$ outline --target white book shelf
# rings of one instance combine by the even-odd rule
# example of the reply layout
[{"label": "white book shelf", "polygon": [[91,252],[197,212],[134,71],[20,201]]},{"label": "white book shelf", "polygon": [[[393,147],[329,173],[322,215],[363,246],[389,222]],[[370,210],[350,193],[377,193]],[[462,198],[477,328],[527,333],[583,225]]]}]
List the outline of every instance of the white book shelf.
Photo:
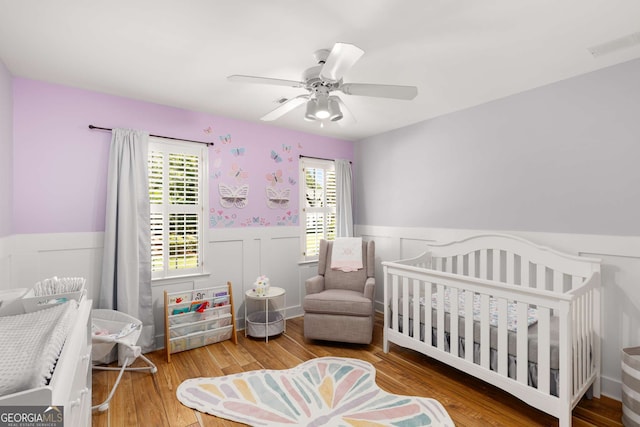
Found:
[{"label": "white book shelf", "polygon": [[165,323],[165,348],[168,362],[171,362],[171,354],[231,339],[237,345],[236,325],[232,291],[232,284],[228,281],[226,285],[185,291],[173,292],[164,291]]}]

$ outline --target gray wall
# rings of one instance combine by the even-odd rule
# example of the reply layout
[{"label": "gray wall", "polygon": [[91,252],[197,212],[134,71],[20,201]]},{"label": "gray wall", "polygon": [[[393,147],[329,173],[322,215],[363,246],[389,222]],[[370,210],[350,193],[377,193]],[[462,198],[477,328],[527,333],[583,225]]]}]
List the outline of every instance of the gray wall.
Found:
[{"label": "gray wall", "polygon": [[619,235],[640,235],[640,59],[420,123],[355,143],[356,224],[367,225],[535,231]]},{"label": "gray wall", "polygon": [[13,166],[13,151],[12,147],[13,133],[13,114],[12,77],[2,61],[0,59],[0,237],[8,236],[12,232]]}]

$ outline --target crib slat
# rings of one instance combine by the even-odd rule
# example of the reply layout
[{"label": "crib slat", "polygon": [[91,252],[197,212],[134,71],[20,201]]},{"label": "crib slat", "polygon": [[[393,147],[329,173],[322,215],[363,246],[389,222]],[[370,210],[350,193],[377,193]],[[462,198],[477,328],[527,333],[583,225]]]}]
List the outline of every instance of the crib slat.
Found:
[{"label": "crib slat", "polygon": [[528,384],[528,304],[519,302],[517,304],[517,363],[516,361],[517,369],[517,381],[523,384]]},{"label": "crib slat", "polygon": [[476,268],[476,259],[475,252],[470,252],[468,255],[468,270],[469,268],[468,275],[471,277],[477,277]]},{"label": "crib slat", "polygon": [[391,327],[393,331],[398,331],[399,321],[399,303],[398,305],[399,298],[399,294],[398,290],[399,286],[399,279],[398,275],[392,275],[392,287],[391,291],[392,295],[392,312]]},{"label": "crib slat", "polygon": [[[420,300],[421,295],[420,288],[420,281],[417,279],[413,279],[412,284],[413,305],[412,309],[413,317],[413,338],[419,341],[421,340],[420,335],[420,319],[421,321]],[[425,313],[428,313],[429,301],[425,300]]]},{"label": "crib slat", "polygon": [[507,251],[506,254],[506,283],[513,284],[515,283],[515,255],[513,252]]},{"label": "crib slat", "polygon": [[454,270],[453,266],[455,261],[455,257],[453,256],[446,258],[446,269],[445,271],[452,273],[454,272]]},{"label": "crib slat", "polygon": [[456,257],[457,261],[457,274],[465,275],[464,274],[464,256],[460,255],[459,255]]},{"label": "crib slat", "polygon": [[521,264],[520,268],[521,272],[521,286],[525,287],[529,287],[530,285],[530,270],[529,259],[523,256],[521,256]]},{"label": "crib slat", "polygon": [[424,328],[424,342],[431,346],[433,345],[432,334],[432,328],[433,324],[432,319],[433,308],[432,301],[433,287],[432,283],[428,282],[423,283],[424,288],[423,293],[425,300],[425,307]]},{"label": "crib slat", "polygon": [[458,355],[458,337],[459,333],[458,330],[459,324],[458,326],[459,304],[458,289],[451,287],[450,292],[450,353],[457,357]]},{"label": "crib slat", "polygon": [[[574,353],[572,355],[572,361],[577,367],[576,372],[576,376],[574,377],[573,384],[574,389],[581,383],[583,379],[582,350],[581,335],[581,331],[578,323],[573,324],[578,326],[574,331],[573,341],[575,349]],[[581,298],[579,298],[574,301],[572,310],[576,322],[579,322],[582,316],[582,311],[580,301]]]},{"label": "crib slat", "polygon": [[553,272],[553,288],[554,292],[558,293],[562,293],[563,292],[564,284],[564,276],[562,272],[555,270]]},{"label": "crib slat", "polygon": [[479,251],[480,253],[480,273],[479,277],[483,279],[487,279],[488,277],[488,272],[487,253],[487,249],[483,249]]},{"label": "crib slat", "polygon": [[[579,376],[580,378],[580,367],[578,362],[580,350],[578,341],[579,335],[575,330],[572,339],[572,347],[571,358],[572,370],[573,376],[572,393],[576,393],[580,383]],[[577,304],[574,303],[571,310],[572,324],[575,325],[579,322],[579,315],[577,307]]]},{"label": "crib slat", "polygon": [[474,349],[473,320],[473,300],[474,296],[472,291],[466,290],[465,293],[465,304],[464,308],[465,312],[465,361],[473,362]]},{"label": "crib slat", "polygon": [[538,264],[536,266],[536,287],[539,289],[545,290],[546,288],[546,268],[544,265]]},{"label": "crib slat", "polygon": [[410,313],[411,315],[410,306],[409,283],[409,278],[403,275],[402,282],[402,291],[403,313],[402,332],[406,337],[410,336],[409,323]]},{"label": "crib slat", "polygon": [[489,317],[490,310],[489,305],[490,299],[488,294],[481,294],[480,300],[481,304],[480,311],[481,315],[480,322],[480,365],[486,369],[490,369],[490,315]]},{"label": "crib slat", "polygon": [[581,313],[580,334],[582,342],[582,358],[581,362],[582,372],[582,379],[581,383],[584,383],[586,381],[589,374],[588,365],[589,367],[589,360],[588,349],[591,348],[590,343],[590,334],[586,327],[586,325],[590,324],[588,319],[589,315],[589,311],[588,300],[589,294],[585,294],[580,298],[581,302]]},{"label": "crib slat", "polygon": [[[596,297],[593,290],[588,293],[587,312],[587,319],[585,323],[587,324],[587,331],[589,339],[587,344],[589,350],[596,349],[597,344],[596,339],[598,332],[593,328],[598,322],[596,318],[597,315],[595,310],[600,310],[600,305],[596,301]],[[597,368],[596,365],[596,357],[589,357],[588,362],[584,364],[588,367],[590,376]]]},{"label": "crib slat", "polygon": [[493,269],[492,280],[500,282],[501,280],[501,251],[498,249],[494,249],[493,252],[493,257],[492,261],[493,265]]},{"label": "crib slat", "polygon": [[586,332],[585,327],[587,311],[585,295],[578,298],[576,306],[578,311],[578,325],[576,335],[578,335],[579,354],[578,363],[580,368],[578,374],[579,384],[582,384],[586,380],[587,374],[586,366],[587,364],[587,356],[586,352],[587,348],[586,341]]},{"label": "crib slat", "polygon": [[498,341],[497,345],[498,353],[498,373],[506,377],[508,376],[508,324],[507,320],[508,302],[506,298],[500,298],[498,301]]},{"label": "crib slat", "polygon": [[441,284],[436,284],[437,290],[437,307],[436,338],[436,344],[438,349],[444,351],[445,333],[445,319],[444,296],[444,286]]},{"label": "crib slat", "polygon": [[538,307],[538,390],[545,394],[549,394],[550,388],[550,309],[546,307]]}]

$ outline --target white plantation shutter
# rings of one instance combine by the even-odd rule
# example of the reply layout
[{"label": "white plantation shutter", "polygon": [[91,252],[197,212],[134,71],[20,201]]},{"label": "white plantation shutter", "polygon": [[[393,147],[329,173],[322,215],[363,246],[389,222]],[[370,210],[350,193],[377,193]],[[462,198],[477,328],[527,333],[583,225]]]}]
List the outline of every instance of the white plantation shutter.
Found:
[{"label": "white plantation shutter", "polygon": [[301,158],[300,162],[301,168],[301,178],[300,176],[302,222],[304,229],[302,253],[305,260],[313,260],[318,258],[319,243],[321,239],[334,240],[336,236],[336,182],[334,162],[329,160],[324,160]]},{"label": "white plantation shutter", "polygon": [[175,144],[151,141],[150,145],[149,162],[149,183],[151,218],[152,273],[154,278],[170,277],[198,273],[203,271],[203,237],[205,229],[203,225],[205,208],[203,204],[205,192],[206,181],[204,172],[206,163],[206,148],[186,143]]}]

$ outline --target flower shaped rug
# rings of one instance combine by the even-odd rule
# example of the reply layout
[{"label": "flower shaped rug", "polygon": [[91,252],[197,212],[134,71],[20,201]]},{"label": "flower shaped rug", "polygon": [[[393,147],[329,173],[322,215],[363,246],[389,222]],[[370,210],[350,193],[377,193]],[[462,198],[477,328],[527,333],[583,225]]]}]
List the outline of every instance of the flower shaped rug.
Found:
[{"label": "flower shaped rug", "polygon": [[330,357],[308,360],[294,368],[285,370],[260,370],[219,377],[188,379],[177,388],[177,397],[184,405],[215,416],[255,426],[348,426],[352,427],[369,426],[454,426],[453,422],[442,405],[437,400],[421,397],[394,395],[381,390],[375,382],[375,368],[369,363],[358,359]]}]

